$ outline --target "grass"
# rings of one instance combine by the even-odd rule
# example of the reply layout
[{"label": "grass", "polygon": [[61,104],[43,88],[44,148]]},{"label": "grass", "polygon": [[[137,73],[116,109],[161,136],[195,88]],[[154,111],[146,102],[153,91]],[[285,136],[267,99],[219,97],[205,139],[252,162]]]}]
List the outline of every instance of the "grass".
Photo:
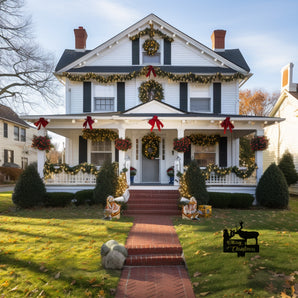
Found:
[{"label": "grass", "polygon": [[[290,204],[290,210],[274,210],[262,209],[248,210],[214,209],[212,217],[208,218],[202,218],[200,222],[195,222],[178,219],[174,222],[184,252],[187,265],[195,293],[198,297],[202,296],[215,297],[243,297],[247,296],[256,297],[279,297],[282,292],[292,297],[295,290],[294,285],[298,278],[298,204],[298,197],[291,197]],[[246,257],[237,257],[237,253],[223,253],[223,229],[235,229],[241,220],[244,222],[244,230],[259,232],[260,253],[246,253]],[[256,244],[252,238],[247,244]]]},{"label": "grass", "polygon": [[47,208],[14,211],[10,193],[0,193],[0,200],[0,291],[3,297],[112,297],[120,277],[121,270],[104,270],[101,264],[100,248],[104,242],[114,239],[120,243],[125,243],[128,233],[132,224],[131,219],[123,217],[118,221],[104,221],[102,211],[97,206],[85,207]]}]

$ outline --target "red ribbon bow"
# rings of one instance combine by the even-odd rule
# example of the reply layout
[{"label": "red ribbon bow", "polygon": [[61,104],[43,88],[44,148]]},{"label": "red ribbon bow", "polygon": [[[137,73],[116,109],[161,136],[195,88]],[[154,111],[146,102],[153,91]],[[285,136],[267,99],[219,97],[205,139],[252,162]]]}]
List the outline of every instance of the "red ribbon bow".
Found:
[{"label": "red ribbon bow", "polygon": [[146,76],[147,77],[149,77],[151,72],[153,73],[154,77],[156,77],[156,74],[154,69],[152,65],[149,65],[148,68],[148,72]]},{"label": "red ribbon bow", "polygon": [[83,126],[86,130],[88,124],[90,128],[92,130],[93,129],[92,126],[93,122],[94,124],[94,119],[93,121],[91,116],[87,116],[87,117],[84,123],[83,122]]},{"label": "red ribbon bow", "polygon": [[154,116],[152,116],[154,117],[147,122],[151,125],[151,133],[154,128],[155,124],[156,124],[159,131],[161,131],[161,127],[165,127],[164,126],[161,121],[160,121],[156,115]]},{"label": "red ribbon bow", "polygon": [[40,118],[36,123],[35,121],[34,125],[39,128],[37,128],[39,131],[42,125],[44,128],[48,125],[49,122],[43,118]]},{"label": "red ribbon bow", "polygon": [[221,126],[224,127],[224,134],[226,134],[226,131],[228,127],[229,129],[232,134],[232,128],[233,130],[234,126],[230,121],[230,117],[226,117],[226,119],[225,120],[221,122]]}]

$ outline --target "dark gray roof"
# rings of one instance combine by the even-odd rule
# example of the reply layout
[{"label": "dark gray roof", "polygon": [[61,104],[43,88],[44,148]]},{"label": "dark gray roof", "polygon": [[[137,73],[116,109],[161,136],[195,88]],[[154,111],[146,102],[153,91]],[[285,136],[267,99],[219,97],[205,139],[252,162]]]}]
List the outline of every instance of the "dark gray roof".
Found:
[{"label": "dark gray roof", "polygon": [[227,49],[229,50],[215,52],[224,58],[239,66],[249,72],[250,70],[250,69],[244,58],[241,53],[239,49]]},{"label": "dark gray roof", "polygon": [[[237,72],[230,68],[217,67],[203,66],[157,66],[162,70],[167,72],[178,73],[189,73],[189,72],[193,73],[206,74],[225,73],[229,73],[233,74]],[[145,66],[86,66],[79,68],[72,68],[67,72],[80,73],[86,73],[90,72],[97,73],[129,73],[134,71],[138,71]]]},{"label": "dark gray roof", "polygon": [[55,69],[56,72],[68,65],[75,61],[79,59],[90,52],[90,50],[88,50],[84,51],[84,52],[67,49],[66,49],[62,55]]},{"label": "dark gray roof", "polygon": [[25,127],[29,127],[29,126],[24,120],[20,119],[18,115],[10,108],[1,104],[0,105],[0,119],[18,124]]},{"label": "dark gray roof", "polygon": [[[294,97],[297,99],[298,99],[298,92],[294,92],[290,91],[289,93]],[[297,84],[297,86],[298,86],[298,85]]]}]

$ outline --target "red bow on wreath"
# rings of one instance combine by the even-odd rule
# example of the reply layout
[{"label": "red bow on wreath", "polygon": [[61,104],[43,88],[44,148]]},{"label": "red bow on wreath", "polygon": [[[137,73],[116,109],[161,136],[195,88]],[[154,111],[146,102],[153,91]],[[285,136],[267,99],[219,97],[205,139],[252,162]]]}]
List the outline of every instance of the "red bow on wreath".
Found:
[{"label": "red bow on wreath", "polygon": [[42,125],[44,128],[48,125],[49,122],[43,118],[40,118],[36,123],[35,121],[34,125],[39,128],[37,128],[39,131]]},{"label": "red bow on wreath", "polygon": [[230,121],[230,117],[226,117],[226,119],[225,120],[221,122],[221,126],[224,127],[224,134],[226,134],[226,131],[228,127],[229,129],[232,134],[232,128],[233,130],[234,126]]},{"label": "red bow on wreath", "polygon": [[154,116],[152,116],[154,117],[147,122],[151,125],[151,133],[154,128],[155,124],[156,124],[159,131],[161,131],[161,127],[165,127],[164,126],[161,121],[160,121],[156,115]]},{"label": "red bow on wreath", "polygon": [[149,65],[148,68],[148,72],[146,76],[147,77],[149,77],[151,72],[153,73],[154,77],[156,77],[156,74],[154,69],[152,65]]},{"label": "red bow on wreath", "polygon": [[84,123],[83,122],[83,126],[86,130],[88,124],[90,126],[88,127],[92,130],[93,129],[92,126],[93,122],[94,124],[94,119],[93,121],[91,116],[87,116],[87,117]]}]

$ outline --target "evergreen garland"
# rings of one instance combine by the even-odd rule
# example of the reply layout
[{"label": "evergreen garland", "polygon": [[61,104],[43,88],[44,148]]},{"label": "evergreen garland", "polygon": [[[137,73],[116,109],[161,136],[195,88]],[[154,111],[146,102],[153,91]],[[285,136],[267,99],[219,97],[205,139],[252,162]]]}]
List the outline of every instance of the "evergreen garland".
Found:
[{"label": "evergreen garland", "polygon": [[212,146],[219,142],[220,136],[221,135],[210,135],[196,134],[192,134],[188,136],[192,144],[202,146]]},{"label": "evergreen garland", "polygon": [[[236,73],[232,75],[226,75],[219,73],[208,75],[200,75],[192,73],[182,74],[176,74],[162,70],[158,67],[154,67],[155,72],[157,76],[168,79],[174,82],[191,82],[204,84],[208,84],[214,82],[214,81],[229,82],[236,80],[245,78],[245,75],[240,73]],[[146,76],[149,70],[149,66],[145,66],[138,71],[134,71],[127,74],[114,74],[105,76],[90,72],[85,74],[73,74],[69,72],[64,72],[61,76],[67,78],[72,81],[82,82],[87,81],[93,80],[99,83],[104,84],[111,84],[111,83],[127,81],[137,78],[141,76]]]},{"label": "evergreen garland", "polygon": [[92,140],[94,142],[102,142],[106,140],[114,141],[115,140],[118,138],[118,133],[112,130],[108,129],[84,129],[82,135],[83,138]]},{"label": "evergreen garland", "polygon": [[158,35],[163,39],[167,41],[172,42],[175,40],[173,38],[165,34],[159,30],[158,29],[154,29],[152,24],[151,23],[150,28],[148,27],[136,34],[130,37],[130,40],[135,40],[143,36],[149,35],[152,39],[156,33]]}]

